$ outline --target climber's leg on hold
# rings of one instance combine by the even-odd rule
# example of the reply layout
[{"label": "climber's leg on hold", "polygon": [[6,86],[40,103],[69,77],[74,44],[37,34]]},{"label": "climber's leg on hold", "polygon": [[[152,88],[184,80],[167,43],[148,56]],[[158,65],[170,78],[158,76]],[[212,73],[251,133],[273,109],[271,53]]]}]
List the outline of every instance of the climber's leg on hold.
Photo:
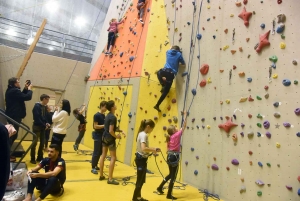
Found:
[{"label": "climber's leg on hold", "polygon": [[115,42],[115,33],[113,32],[109,32],[108,36],[107,51],[105,54],[107,55],[111,55],[112,54],[111,51],[113,46]]}]

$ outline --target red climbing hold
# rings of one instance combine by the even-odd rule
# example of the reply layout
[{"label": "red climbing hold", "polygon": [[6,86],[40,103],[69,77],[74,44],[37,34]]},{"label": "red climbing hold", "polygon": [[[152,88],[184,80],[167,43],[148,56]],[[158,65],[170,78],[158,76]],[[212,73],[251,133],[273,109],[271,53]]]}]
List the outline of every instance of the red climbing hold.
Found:
[{"label": "red climbing hold", "polygon": [[261,52],[262,48],[266,46],[270,45],[270,43],[268,39],[269,38],[270,30],[269,31],[262,35],[260,35],[259,39],[259,43],[257,47],[256,46],[256,51],[257,53]]},{"label": "red climbing hold", "polygon": [[254,153],[251,151],[248,152],[250,156],[251,155]]},{"label": "red climbing hold", "polygon": [[244,25],[247,26],[249,25],[249,19],[252,15],[252,12],[247,12],[245,6],[242,11],[238,16],[239,17],[244,20]]},{"label": "red climbing hold", "polygon": [[174,97],[172,100],[173,105],[175,102],[176,104],[176,99]]},{"label": "red climbing hold", "polygon": [[232,118],[228,118],[227,122],[223,123],[224,124],[219,124],[218,127],[222,129],[226,132],[229,133],[232,127],[234,127],[238,125],[232,122]]},{"label": "red climbing hold", "polygon": [[251,118],[252,118],[252,114],[248,114],[248,117]]},{"label": "red climbing hold", "polygon": [[246,5],[248,2],[248,0],[243,0],[244,5]]},{"label": "red climbing hold", "polygon": [[205,79],[200,82],[200,87],[205,87],[206,85],[206,80]]},{"label": "red climbing hold", "polygon": [[202,75],[206,75],[208,73],[209,69],[209,65],[207,64],[203,64],[200,69],[200,71]]}]

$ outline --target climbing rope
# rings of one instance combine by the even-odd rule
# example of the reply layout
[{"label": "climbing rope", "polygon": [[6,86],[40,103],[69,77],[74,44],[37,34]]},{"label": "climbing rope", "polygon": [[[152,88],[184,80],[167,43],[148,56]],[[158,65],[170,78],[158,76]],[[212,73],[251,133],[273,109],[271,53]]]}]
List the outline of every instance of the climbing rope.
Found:
[{"label": "climbing rope", "polygon": [[220,195],[211,193],[206,189],[198,189],[200,193],[203,193],[203,197],[205,201],[208,201],[208,198],[211,198],[215,200],[220,200],[219,196]]},{"label": "climbing rope", "polygon": [[177,14],[176,9],[176,0],[175,0],[174,5],[174,29],[173,38],[172,45],[174,45],[175,29],[176,29],[176,12]]}]

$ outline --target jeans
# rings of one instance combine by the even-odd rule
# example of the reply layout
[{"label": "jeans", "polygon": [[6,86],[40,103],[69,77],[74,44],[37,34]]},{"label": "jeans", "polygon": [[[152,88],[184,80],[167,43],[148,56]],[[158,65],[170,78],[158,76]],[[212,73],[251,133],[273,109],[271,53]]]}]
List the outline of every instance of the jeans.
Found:
[{"label": "jeans", "polygon": [[143,18],[144,14],[145,7],[141,8],[140,7],[139,13],[139,17],[142,18]]},{"label": "jeans", "polygon": [[109,32],[108,36],[107,51],[109,50],[109,47],[114,45],[115,43],[115,33],[113,32]]},{"label": "jeans", "polygon": [[[157,106],[159,107],[160,105],[163,101],[169,92],[173,82],[174,76],[175,78],[174,73],[160,69],[157,73],[157,77],[160,83],[164,88],[163,92],[156,105]],[[165,83],[162,79],[162,77],[165,77],[166,79]]]},{"label": "jeans", "polygon": [[79,145],[81,141],[84,136],[85,132],[85,130],[81,130],[83,131],[80,131],[77,138],[75,142],[76,145]]},{"label": "jeans", "polygon": [[94,148],[92,158],[92,168],[95,168],[97,165],[99,161],[100,157],[102,154],[102,133],[98,133],[94,131],[93,130],[92,136],[93,134],[94,144]]},{"label": "jeans", "polygon": [[61,159],[62,151],[62,144],[64,139],[66,135],[67,134],[63,134],[53,133],[51,141],[51,144],[55,144],[59,145],[60,149],[59,156]]},{"label": "jeans", "polygon": [[135,161],[137,169],[137,176],[136,185],[133,196],[132,200],[134,200],[138,198],[138,197],[142,197],[141,195],[141,191],[142,187],[146,180],[147,162],[148,158],[137,159],[136,157]]},{"label": "jeans", "polygon": [[35,161],[36,148],[38,140],[40,140],[39,148],[38,149],[37,160],[39,161],[43,159],[43,150],[45,142],[45,128],[41,127],[42,126],[37,126],[33,125],[32,129],[33,131],[37,136],[37,140],[33,145],[31,148],[31,160]]},{"label": "jeans", "polygon": [[60,193],[62,187],[57,177],[51,177],[47,179],[45,178],[32,178],[31,184],[28,180],[28,186],[27,193],[33,194],[34,188],[36,188],[41,191],[42,191],[41,195],[39,196],[42,200],[43,199],[50,194],[56,194]]}]

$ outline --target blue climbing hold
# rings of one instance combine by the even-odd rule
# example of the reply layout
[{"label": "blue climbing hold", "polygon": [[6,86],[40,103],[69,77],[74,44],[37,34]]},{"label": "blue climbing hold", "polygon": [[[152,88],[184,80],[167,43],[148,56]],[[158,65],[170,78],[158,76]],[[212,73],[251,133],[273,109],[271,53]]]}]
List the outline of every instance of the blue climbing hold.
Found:
[{"label": "blue climbing hold", "polygon": [[297,134],[297,137],[300,137],[300,132],[297,132],[296,136]]},{"label": "blue climbing hold", "polygon": [[202,37],[202,35],[201,34],[197,34],[197,36],[196,36],[199,41]]},{"label": "blue climbing hold", "polygon": [[192,146],[191,151],[194,151],[194,148]]},{"label": "blue climbing hold", "polygon": [[131,112],[128,113],[129,118],[133,117],[132,116]]},{"label": "blue climbing hold", "polygon": [[298,190],[298,196],[300,196],[300,187]]},{"label": "blue climbing hold", "polygon": [[278,107],[279,106],[279,102],[277,102],[273,103],[274,108],[275,107]]},{"label": "blue climbing hold", "polygon": [[216,37],[214,34],[213,36],[214,40]]},{"label": "blue climbing hold", "polygon": [[182,75],[183,78],[185,76],[188,75],[188,72],[183,72]]},{"label": "blue climbing hold", "polygon": [[284,79],[282,82],[284,86],[290,86],[291,85],[291,81],[288,79]]},{"label": "blue climbing hold", "polygon": [[129,27],[130,31],[134,30],[132,29],[134,28]]},{"label": "blue climbing hold", "polygon": [[136,32],[133,32],[134,35],[136,35]]},{"label": "blue climbing hold", "polygon": [[186,23],[189,25],[192,23],[188,22]]},{"label": "blue climbing hold", "polygon": [[196,169],[194,172],[194,175],[198,175],[198,171]]},{"label": "blue climbing hold", "polygon": [[207,21],[210,21],[210,18],[208,18]]},{"label": "blue climbing hold", "polygon": [[129,59],[131,63],[134,59],[134,56],[132,56],[129,58]]},{"label": "blue climbing hold", "polygon": [[263,29],[265,28],[265,24],[263,23],[259,26]]},{"label": "blue climbing hold", "polygon": [[247,81],[250,83],[252,82],[252,78],[250,77],[246,79],[248,80]]},{"label": "blue climbing hold", "polygon": [[194,96],[196,95],[196,89],[192,89],[192,91],[191,91]]},{"label": "blue climbing hold", "polygon": [[120,55],[121,58],[123,56],[123,52],[121,52]]},{"label": "blue climbing hold", "polygon": [[261,137],[261,133],[259,132],[257,132],[257,137]]},{"label": "blue climbing hold", "polygon": [[123,94],[125,97],[127,95],[127,91],[124,91]]},{"label": "blue climbing hold", "polygon": [[148,7],[147,12],[150,12],[150,8],[149,9]]},{"label": "blue climbing hold", "polygon": [[274,63],[272,63],[271,67],[274,69],[276,69],[276,64]]},{"label": "blue climbing hold", "polygon": [[261,167],[263,167],[263,164],[260,162],[258,162],[258,165]]},{"label": "blue climbing hold", "polygon": [[282,24],[283,25],[279,25],[276,30],[277,33],[282,33],[284,30],[285,26]]},{"label": "blue climbing hold", "polygon": [[[197,129],[201,128],[197,125],[197,127],[196,125]],[[299,137],[300,137],[300,136],[299,135]]]}]

